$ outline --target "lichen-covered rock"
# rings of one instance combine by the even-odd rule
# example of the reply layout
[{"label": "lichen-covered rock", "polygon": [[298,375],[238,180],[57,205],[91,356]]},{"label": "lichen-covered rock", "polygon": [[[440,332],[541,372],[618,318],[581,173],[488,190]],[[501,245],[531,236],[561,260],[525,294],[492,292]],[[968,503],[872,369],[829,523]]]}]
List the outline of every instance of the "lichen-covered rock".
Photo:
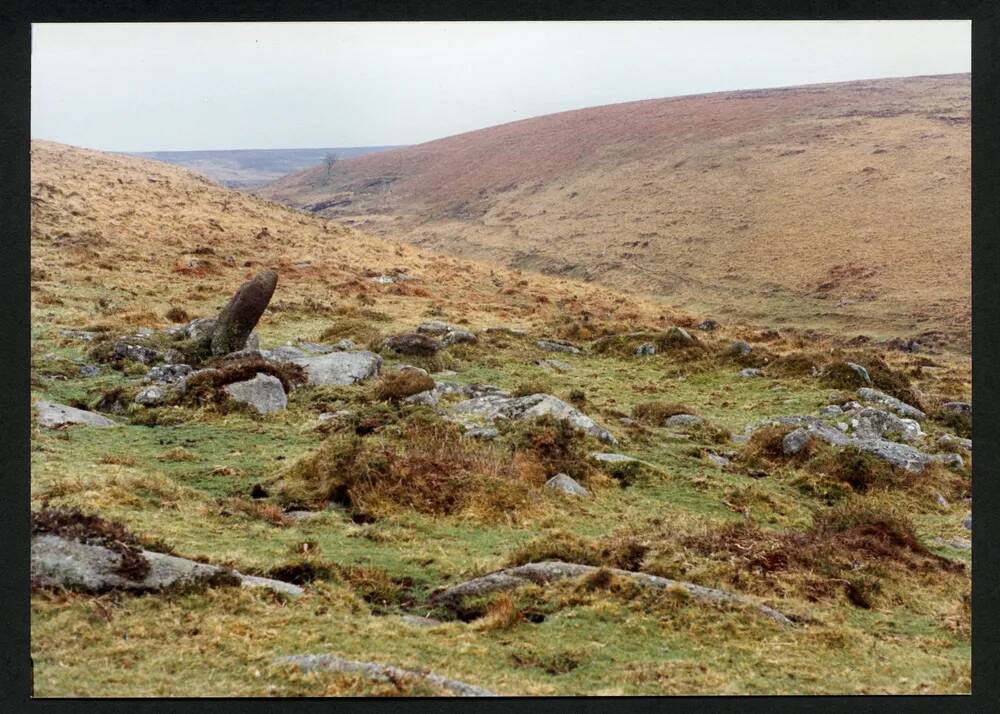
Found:
[{"label": "lichen-covered rock", "polygon": [[285,582],[244,575],[236,571],[164,554],[143,550],[140,555],[150,566],[140,581],[121,574],[121,555],[110,548],[97,544],[84,543],[52,534],[34,535],[31,540],[30,571],[33,585],[44,587],[56,587],[93,592],[116,590],[144,592],[206,584],[238,584],[244,587],[263,587],[293,596],[302,594],[302,588]]},{"label": "lichen-covered rock", "polygon": [[224,387],[224,391],[234,400],[240,403],[247,404],[261,414],[270,414],[285,409],[287,405],[287,396],[280,380],[270,374],[258,373],[255,377],[249,380],[229,384]]},{"label": "lichen-covered rock", "polygon": [[666,419],[663,426],[670,428],[685,428],[695,426],[702,423],[703,419],[695,415],[687,414],[676,414]]},{"label": "lichen-covered rock", "polygon": [[465,330],[456,328],[446,333],[441,339],[441,343],[445,346],[450,346],[456,344],[469,344],[478,342],[477,336],[472,332]]},{"label": "lichen-covered rock", "polygon": [[946,434],[939,437],[936,442],[939,447],[949,449],[959,449],[970,453],[972,449],[972,443],[971,439],[962,438],[950,434]]},{"label": "lichen-covered rock", "polygon": [[571,495],[579,497],[585,497],[589,496],[589,491],[565,473],[559,473],[554,476],[545,483],[545,487],[554,490]]},{"label": "lichen-covered rock", "polygon": [[166,397],[166,391],[162,386],[156,385],[151,385],[140,390],[135,396],[134,401],[139,404],[146,406],[155,406],[163,403]]},{"label": "lichen-covered rock", "polygon": [[134,339],[131,337],[123,337],[115,342],[112,349],[113,358],[117,360],[129,360],[148,365],[152,364],[163,359],[163,353],[157,350],[142,344],[140,340]]},{"label": "lichen-covered rock", "polygon": [[392,335],[383,342],[382,348],[402,355],[419,356],[434,356],[441,348],[441,343],[434,338],[427,335],[415,332]]},{"label": "lichen-covered rock", "polygon": [[455,404],[448,412],[449,417],[468,426],[477,426],[476,421],[491,421],[499,419],[524,420],[547,416],[566,422],[575,428],[590,434],[608,444],[617,444],[617,440],[606,430],[576,408],[551,395],[539,393],[522,397],[512,397],[503,394],[485,394]]},{"label": "lichen-covered rock", "polygon": [[882,410],[868,407],[849,413],[849,425],[856,437],[862,439],[876,439],[901,440],[905,442],[915,442],[921,440],[924,435],[918,422],[912,419],[901,418],[893,414]]},{"label": "lichen-covered rock", "polygon": [[635,355],[640,356],[651,356],[656,354],[657,350],[655,344],[651,342],[644,342],[637,347],[635,351]]},{"label": "lichen-covered rock", "polygon": [[971,405],[965,402],[955,401],[941,403],[941,410],[948,412],[959,414],[971,414]]},{"label": "lichen-covered rock", "polygon": [[845,362],[846,366],[854,372],[862,383],[869,386],[873,383],[867,370],[864,366],[849,361]]},{"label": "lichen-covered rock", "polygon": [[241,285],[217,318],[211,337],[211,351],[213,355],[225,355],[245,348],[248,339],[270,301],[277,284],[278,274],[272,270],[267,270]]},{"label": "lichen-covered rock", "polygon": [[336,385],[349,385],[378,376],[382,363],[381,356],[369,351],[346,352],[335,352],[319,355],[310,355],[294,348],[286,348],[281,352],[274,350],[261,353],[268,359],[290,362],[299,365],[305,370],[308,384],[313,386]]},{"label": "lichen-covered rock", "polygon": [[785,435],[782,439],[782,452],[786,455],[795,455],[799,453],[808,446],[812,438],[812,434],[805,428],[799,427]]},{"label": "lichen-covered rock", "polygon": [[582,354],[581,349],[571,343],[559,340],[542,339],[535,342],[538,348],[548,351],[560,352],[572,354]]},{"label": "lichen-covered rock", "polygon": [[190,365],[184,364],[166,364],[158,366],[152,367],[146,375],[145,380],[165,384],[171,384],[179,382],[186,376],[192,373],[193,369]]},{"label": "lichen-covered rock", "polygon": [[744,368],[738,372],[738,376],[742,378],[748,378],[763,377],[763,371],[758,368]]},{"label": "lichen-covered rock", "polygon": [[710,332],[717,330],[719,328],[719,324],[716,320],[712,319],[705,319],[695,327],[700,330]]},{"label": "lichen-covered rock", "polygon": [[726,352],[727,355],[733,357],[743,357],[749,355],[753,350],[752,346],[744,340],[738,340],[731,343]]},{"label": "lichen-covered rock", "polygon": [[901,416],[919,421],[925,420],[926,416],[924,412],[898,399],[873,388],[864,387],[857,389],[857,395],[862,401],[880,404],[890,409]]},{"label": "lichen-covered rock", "polygon": [[98,427],[112,427],[119,426],[119,424],[99,414],[56,403],[41,400],[36,403],[37,417],[36,421],[41,426],[48,428],[57,428],[68,425],[75,424]]}]

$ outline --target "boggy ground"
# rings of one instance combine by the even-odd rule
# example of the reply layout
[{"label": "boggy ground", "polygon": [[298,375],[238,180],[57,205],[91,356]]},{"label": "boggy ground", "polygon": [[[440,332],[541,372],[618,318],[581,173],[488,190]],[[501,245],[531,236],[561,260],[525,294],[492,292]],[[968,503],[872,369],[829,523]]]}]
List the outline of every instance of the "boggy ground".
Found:
[{"label": "boggy ground", "polygon": [[[88,355],[89,343],[59,334],[61,329],[166,327],[168,310],[211,316],[247,275],[265,266],[279,269],[279,286],[258,330],[264,346],[350,337],[363,346],[432,318],[478,330],[478,344],[452,346],[433,359],[384,355],[383,373],[404,362],[426,367],[442,381],[492,384],[515,393],[550,392],[578,406],[618,438],[616,449],[549,424],[512,425],[487,444],[464,438],[431,407],[402,403],[385,383],[296,388],[285,411],[264,417],[210,403],[111,414],[121,428],[32,429],[32,509],[74,507],[127,527],[145,547],[306,585],[299,599],[231,586],[145,596],[37,591],[31,597],[35,696],[415,695],[440,693],[432,685],[409,680],[374,682],[355,674],[302,673],[273,661],[281,655],[322,653],[435,672],[504,694],[966,693],[970,686],[970,551],[960,549],[970,470],[933,467],[920,477],[906,477],[868,462],[859,465],[824,447],[788,460],[761,436],[742,447],[728,436],[764,416],[814,413],[843,393],[812,373],[811,364],[882,355],[891,375],[917,389],[927,412],[925,449],[957,426],[934,418],[940,400],[970,398],[968,358],[942,351],[901,352],[877,345],[847,345],[830,336],[728,324],[712,334],[692,329],[704,348],[673,348],[665,337],[656,356],[637,357],[629,340],[596,342],[605,333],[642,330],[660,336],[671,323],[692,326],[702,319],[611,291],[420,255],[289,210],[203,184],[180,170],[47,144],[34,144],[32,397],[91,407],[106,393],[135,385],[145,369],[128,362],[115,370]],[[613,576],[568,580],[488,597],[457,615],[435,604],[434,590],[518,563],[555,559],[634,570],[750,595],[792,617],[796,626],[785,629],[745,608],[711,606],[674,591],[643,591]],[[737,337],[771,356],[762,378],[739,378],[743,364],[725,352]],[[626,474],[603,471],[585,457],[593,449],[630,454],[646,463]],[[592,491],[589,499],[564,496],[540,485],[557,470],[566,471]],[[660,417],[680,411],[699,414],[709,425],[687,430],[662,427]],[[338,493],[333,507],[296,520],[287,508],[320,508],[316,483]],[[566,338],[587,349],[580,355],[542,351],[537,338]],[[396,270],[416,278],[383,285],[370,279]],[[483,332],[489,326],[524,327],[526,335]],[[353,416],[321,423],[319,414],[351,409]],[[442,623],[423,627],[406,616],[431,615]],[[707,453],[729,454],[730,466],[713,465]],[[82,377],[82,364],[97,364],[98,374]]]}]

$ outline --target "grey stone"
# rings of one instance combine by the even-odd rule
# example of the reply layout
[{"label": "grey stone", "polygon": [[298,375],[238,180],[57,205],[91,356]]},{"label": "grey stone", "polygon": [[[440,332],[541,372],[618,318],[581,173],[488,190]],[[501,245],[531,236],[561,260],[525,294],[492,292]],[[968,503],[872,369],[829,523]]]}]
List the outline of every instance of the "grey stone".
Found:
[{"label": "grey stone", "polygon": [[224,391],[235,401],[249,405],[261,414],[270,414],[285,409],[287,405],[287,396],[280,380],[271,375],[263,373],[257,373],[255,377],[249,380],[229,384],[224,387]]},{"label": "grey stone", "polygon": [[731,462],[727,457],[713,452],[708,452],[705,456],[708,461],[714,465],[721,467],[728,466]]},{"label": "grey stone", "polygon": [[464,682],[444,677],[433,672],[411,670],[370,662],[352,661],[328,654],[321,655],[293,655],[278,658],[278,663],[293,665],[304,672],[314,672],[318,671],[350,673],[360,674],[372,680],[393,682],[411,680],[422,680],[458,696],[471,697],[485,697],[500,696],[493,692]]},{"label": "grey stone", "polygon": [[462,343],[474,343],[478,342],[477,336],[473,333],[469,331],[460,329],[453,329],[444,335],[441,339],[441,343],[445,346],[449,346]]},{"label": "grey stone", "polygon": [[277,284],[278,274],[271,269],[258,274],[240,286],[217,318],[211,339],[211,354],[220,356],[245,348],[249,337],[269,303]]},{"label": "grey stone", "polygon": [[912,419],[901,418],[893,414],[882,410],[871,408],[862,408],[851,413],[849,423],[855,436],[862,439],[884,439],[894,435],[904,442],[916,442],[923,438],[923,433],[918,422]]},{"label": "grey stone", "polygon": [[115,358],[129,360],[149,365],[163,358],[162,353],[147,346],[143,345],[132,339],[125,337],[117,341],[113,347],[113,353]]},{"label": "grey stone", "polygon": [[928,465],[938,459],[912,447],[894,442],[877,439],[860,439],[852,441],[852,445],[885,461],[892,465],[914,473],[924,472]]},{"label": "grey stone", "polygon": [[140,592],[157,591],[206,583],[223,583],[228,582],[246,587],[262,587],[294,596],[302,594],[303,589],[290,583],[244,575],[236,571],[164,554],[142,550],[141,555],[149,564],[149,571],[142,580],[132,580],[116,572],[121,562],[120,554],[102,545],[88,544],[50,534],[32,536],[30,565],[32,582],[45,587],[57,587],[94,592],[121,590]]},{"label": "grey stone", "polygon": [[589,492],[577,482],[565,473],[559,473],[552,477],[545,483],[545,487],[551,489],[564,493],[580,497],[585,497],[589,496]]},{"label": "grey stone", "polygon": [[323,355],[304,355],[286,360],[302,366],[306,372],[308,384],[312,386],[337,385],[348,385],[378,376],[382,362],[380,356],[370,351],[359,351],[357,352],[335,352]]},{"label": "grey stone", "polygon": [[434,627],[443,624],[441,621],[432,618],[408,614],[401,617],[401,621],[412,626],[425,628],[428,627]]},{"label": "grey stone", "polygon": [[572,368],[569,364],[556,359],[542,359],[535,362],[538,366],[558,372],[564,372],[569,370]]},{"label": "grey stone", "polygon": [[544,350],[574,354],[581,354],[582,352],[578,347],[568,342],[546,339],[541,339],[536,342],[537,347]]},{"label": "grey stone", "polygon": [[337,351],[353,351],[357,349],[357,345],[349,338],[343,338],[337,342],[332,345],[333,349]]},{"label": "grey stone", "polygon": [[702,423],[703,419],[695,415],[687,414],[677,414],[665,419],[664,426],[672,428],[682,427],[681,428],[694,426]]},{"label": "grey stone", "polygon": [[135,396],[134,401],[139,404],[146,406],[155,406],[161,404],[164,400],[166,396],[166,392],[163,387],[156,385],[152,385],[142,389]]},{"label": "grey stone", "polygon": [[499,437],[499,430],[494,427],[476,427],[466,430],[462,435],[469,438],[474,438],[484,440],[492,440]]},{"label": "grey stone", "polygon": [[799,453],[808,446],[812,438],[811,433],[806,428],[798,427],[784,436],[782,440],[782,452],[786,455],[795,455]]},{"label": "grey stone", "polygon": [[193,368],[189,365],[185,364],[166,364],[158,366],[152,367],[146,375],[145,379],[152,382],[167,384],[177,383],[185,377],[193,372]]},{"label": "grey stone", "polygon": [[963,450],[970,453],[972,449],[972,443],[971,439],[961,438],[950,434],[946,434],[939,437],[936,442],[938,446],[942,448],[957,449]]},{"label": "grey stone", "polygon": [[673,346],[689,346],[696,343],[695,338],[683,328],[678,326],[672,326],[666,331],[664,338],[665,342]]},{"label": "grey stone", "polygon": [[972,530],[972,514],[969,514],[962,522],[962,526],[966,529],[970,531]]},{"label": "grey stone", "polygon": [[37,415],[37,422],[40,426],[48,428],[57,428],[68,425],[75,424],[98,427],[115,427],[119,424],[99,414],[56,403],[41,400],[36,403]]},{"label": "grey stone", "polygon": [[717,330],[719,327],[719,323],[713,319],[705,319],[695,327],[700,330],[710,332]]},{"label": "grey stone", "polygon": [[91,377],[99,375],[101,371],[100,367],[93,365],[84,365],[80,367],[80,373],[81,377]]},{"label": "grey stone", "polygon": [[657,354],[656,345],[651,342],[644,342],[636,348],[635,355],[640,356],[651,356]]},{"label": "grey stone", "polygon": [[[259,354],[266,359],[273,361],[294,362],[298,360],[306,359],[311,356],[300,348],[290,345],[282,345],[269,350],[260,350]],[[248,357],[251,354],[247,353]]]},{"label": "grey stone", "polygon": [[926,414],[922,411],[898,399],[876,389],[863,387],[857,390],[857,394],[862,401],[873,403],[877,403],[887,407],[901,416],[920,421],[926,419]]},{"label": "grey stone", "polygon": [[823,416],[839,416],[844,412],[840,405],[832,404],[823,407],[819,410],[819,414]]},{"label": "grey stone", "polygon": [[971,405],[965,402],[955,401],[942,403],[940,408],[945,411],[946,411],[958,414],[971,414]]},{"label": "grey stone", "polygon": [[522,397],[511,397],[504,394],[485,394],[456,404],[449,411],[447,416],[468,426],[477,426],[476,421],[492,421],[498,419],[525,420],[544,416],[548,416],[568,423],[575,428],[590,434],[609,444],[618,444],[612,434],[574,407],[551,395],[545,394],[535,394]]},{"label": "grey stone", "polygon": [[738,372],[738,376],[742,378],[746,378],[763,377],[763,371],[758,368],[744,368]]},{"label": "grey stone", "polygon": [[216,318],[212,317],[207,317],[203,318],[198,318],[188,323],[184,328],[184,335],[187,339],[201,341],[210,339],[215,329],[216,323]]},{"label": "grey stone", "polygon": [[407,403],[429,406],[435,406],[439,403],[440,395],[435,388],[409,396],[402,400]]},{"label": "grey stone", "polygon": [[[551,582],[590,575],[598,571],[599,567],[559,561],[543,561],[523,565],[494,572],[450,587],[436,593],[432,597],[432,601],[452,609],[460,608],[465,598],[481,596],[496,592],[508,591],[533,584],[542,586]],[[760,614],[786,627],[793,627],[792,621],[783,614],[744,595],[633,571],[608,568],[613,575],[631,580],[639,586],[662,590],[678,588],[684,590],[693,599],[718,604],[744,605],[753,608]]]},{"label": "grey stone", "polygon": [[91,341],[95,339],[99,333],[90,331],[70,329],[62,329],[58,332],[61,336],[84,341]]},{"label": "grey stone", "polygon": [[731,343],[727,351],[730,356],[741,357],[749,355],[753,349],[750,344],[742,340],[738,340]]},{"label": "grey stone", "polygon": [[321,511],[293,510],[283,513],[284,517],[295,522],[310,521],[322,517],[325,513]]},{"label": "grey stone", "polygon": [[258,333],[252,330],[245,343],[245,348],[251,350],[259,350],[260,346],[260,339]]},{"label": "grey stone", "polygon": [[860,380],[866,385],[871,385],[872,381],[868,372],[864,366],[851,362],[845,362],[846,366],[856,373]]},{"label": "grey stone", "polygon": [[417,332],[434,336],[441,336],[452,330],[456,329],[451,325],[442,321],[436,320],[430,320],[432,321],[427,321],[417,326],[416,331]]},{"label": "grey stone", "polygon": [[950,468],[962,468],[964,465],[964,461],[961,455],[956,453],[945,453],[939,454],[931,455],[933,459],[941,463]]}]

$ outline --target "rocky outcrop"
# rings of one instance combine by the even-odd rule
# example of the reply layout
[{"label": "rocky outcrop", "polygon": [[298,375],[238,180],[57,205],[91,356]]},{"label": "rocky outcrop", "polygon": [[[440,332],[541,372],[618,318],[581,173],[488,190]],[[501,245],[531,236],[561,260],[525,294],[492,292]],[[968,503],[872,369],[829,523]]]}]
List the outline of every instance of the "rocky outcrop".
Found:
[{"label": "rocky outcrop", "polygon": [[423,681],[431,685],[450,692],[456,696],[471,697],[490,697],[499,695],[491,691],[437,674],[433,672],[410,670],[382,664],[349,660],[334,655],[325,654],[321,655],[292,655],[279,658],[276,663],[293,665],[303,672],[314,672],[318,671],[360,674],[372,680],[397,682],[409,680]]},{"label": "rocky outcrop", "polygon": [[289,362],[299,365],[305,370],[308,384],[313,386],[336,385],[349,385],[378,376],[382,363],[381,357],[373,352],[365,351],[347,352],[333,352],[326,354],[310,354],[293,347],[285,346],[272,350],[263,350],[259,353],[267,360]]},{"label": "rocky outcrop", "polygon": [[[432,601],[454,610],[461,609],[464,598],[477,597],[495,592],[508,591],[532,584],[541,585],[568,578],[577,578],[598,572],[598,567],[558,561],[543,561],[497,571],[450,587],[433,595]],[[607,568],[608,572],[616,576],[630,579],[638,585],[657,589],[678,588],[694,599],[718,604],[748,606],[765,616],[786,627],[792,626],[792,621],[783,614],[746,596],[730,592],[638,572]]]},{"label": "rocky outcrop", "polygon": [[609,444],[616,445],[617,441],[611,433],[574,407],[551,395],[541,393],[520,397],[512,397],[503,394],[487,394],[457,403],[448,411],[447,416],[470,427],[480,425],[476,422],[486,422],[501,419],[524,420],[547,416],[566,422],[575,428],[585,432]]},{"label": "rocky outcrop", "polygon": [[78,424],[96,427],[112,427],[119,426],[119,424],[99,414],[56,403],[41,400],[36,403],[37,416],[36,421],[40,426],[48,428],[57,428],[73,424]]},{"label": "rocky outcrop", "polygon": [[926,414],[922,411],[898,399],[873,388],[862,387],[857,390],[857,395],[862,401],[880,404],[890,409],[900,416],[919,421],[926,419]]},{"label": "rocky outcrop", "polygon": [[571,343],[559,340],[541,339],[536,342],[537,347],[546,351],[561,352],[571,354],[581,354],[582,350]]},{"label": "rocky outcrop", "polygon": [[902,418],[888,412],[872,408],[861,408],[847,413],[849,427],[856,437],[860,439],[879,439],[900,440],[906,442],[916,442],[922,439],[924,435],[918,422],[914,419]]},{"label": "rocky outcrop", "polygon": [[244,587],[261,587],[292,596],[303,594],[302,588],[285,582],[241,574],[236,571],[169,555],[142,550],[139,554],[149,566],[142,579],[134,579],[121,573],[122,554],[102,545],[85,543],[51,534],[34,535],[31,540],[30,571],[33,585],[44,587],[57,587],[90,592],[103,592],[113,590],[145,592],[202,585],[238,584]]}]

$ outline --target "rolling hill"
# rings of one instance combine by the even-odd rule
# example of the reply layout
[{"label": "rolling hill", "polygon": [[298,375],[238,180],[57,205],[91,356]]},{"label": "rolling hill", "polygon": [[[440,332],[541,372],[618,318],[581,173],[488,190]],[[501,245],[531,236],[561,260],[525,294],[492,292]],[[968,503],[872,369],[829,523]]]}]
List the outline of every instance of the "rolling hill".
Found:
[{"label": "rolling hill", "polygon": [[354,157],[400,147],[390,146],[375,146],[371,147],[348,147],[293,149],[169,151],[135,152],[128,155],[160,161],[180,166],[199,173],[228,188],[251,188],[271,182],[287,174],[322,165],[327,154],[334,154],[338,159]]},{"label": "rolling hill", "polygon": [[970,76],[966,74],[889,79],[688,96],[609,105],[533,118],[340,162],[329,175],[317,168],[289,176],[256,190],[262,196],[363,228],[367,232],[441,252],[668,297],[672,304],[726,318],[855,332],[879,337],[941,331],[960,349],[968,349],[971,320]]}]

